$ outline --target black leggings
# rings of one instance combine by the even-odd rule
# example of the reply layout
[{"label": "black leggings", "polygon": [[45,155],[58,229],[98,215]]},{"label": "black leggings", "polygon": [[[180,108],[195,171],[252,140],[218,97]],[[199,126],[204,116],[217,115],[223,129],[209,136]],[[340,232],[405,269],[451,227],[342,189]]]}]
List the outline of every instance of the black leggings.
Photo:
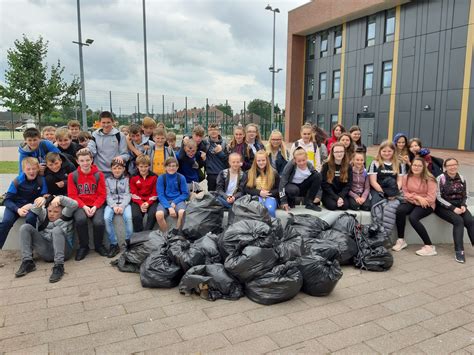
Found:
[{"label": "black leggings", "polygon": [[301,184],[288,183],[285,187],[285,192],[287,196],[289,205],[291,206],[294,205],[296,197],[305,197],[305,204],[312,203],[314,200],[320,188],[321,184],[321,174],[315,171],[305,180]]},{"label": "black leggings", "polygon": [[348,195],[349,207],[351,210],[355,210],[370,211],[371,209],[371,203],[370,196],[368,196],[364,203],[361,205],[358,204],[355,200],[355,199]]},{"label": "black leggings", "polygon": [[[134,232],[140,232],[144,230],[152,230],[155,224],[156,220],[155,216],[157,208],[157,202],[150,205],[146,213],[142,212],[138,204],[132,202],[132,220]],[[143,224],[144,220],[144,215],[147,214],[147,220],[145,225]]]},{"label": "black leggings", "polygon": [[321,200],[324,206],[329,210],[347,210],[349,207],[349,201],[347,196],[342,198],[344,202],[343,205],[340,207],[337,206],[337,201],[339,197],[338,195],[336,199],[334,197],[323,191],[322,198]]},{"label": "black leggings", "polygon": [[396,216],[396,222],[398,233],[398,238],[404,238],[405,227],[406,223],[406,218],[408,215],[410,223],[414,229],[419,235],[423,241],[424,245],[432,245],[432,243],[425,228],[420,220],[429,215],[434,211],[431,207],[425,208],[407,202],[403,202],[397,209]]},{"label": "black leggings", "polygon": [[459,215],[452,211],[439,205],[437,205],[435,212],[440,218],[452,224],[453,226],[453,236],[455,251],[463,251],[464,249],[463,245],[464,227],[467,229],[468,235],[472,245],[474,246],[474,220],[469,210],[466,210],[465,214]]}]

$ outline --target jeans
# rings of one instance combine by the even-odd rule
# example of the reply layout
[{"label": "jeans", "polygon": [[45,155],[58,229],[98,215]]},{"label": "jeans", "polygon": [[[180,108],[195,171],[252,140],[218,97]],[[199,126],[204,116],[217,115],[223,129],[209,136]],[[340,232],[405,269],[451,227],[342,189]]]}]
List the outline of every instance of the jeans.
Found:
[{"label": "jeans", "polygon": [[103,246],[103,239],[105,230],[104,211],[104,205],[97,210],[92,218],[87,217],[84,210],[81,208],[75,211],[74,215],[74,219],[79,239],[79,247],[88,249],[89,245],[89,231],[88,222],[90,218],[93,224],[94,244],[96,249]]},{"label": "jeans", "polygon": [[431,214],[433,211],[432,207],[425,208],[406,202],[404,202],[398,206],[396,214],[396,222],[398,234],[398,238],[404,238],[405,227],[406,223],[406,217],[408,216],[410,223],[414,229],[419,235],[423,241],[424,245],[433,245],[426,230],[422,223],[419,221],[423,218]]},{"label": "jeans", "polygon": [[[4,244],[11,229],[16,221],[19,217],[19,215],[8,208],[4,209],[3,219],[0,223],[0,249],[2,249]],[[29,211],[25,218],[26,224],[36,227],[37,215]]]},{"label": "jeans", "polygon": [[465,214],[459,215],[452,211],[437,204],[435,212],[440,218],[452,224],[453,226],[453,235],[455,251],[463,251],[464,249],[463,243],[464,231],[464,227],[467,229],[468,235],[472,245],[474,246],[474,219],[469,210],[466,210]]},{"label": "jeans", "polygon": [[226,199],[225,198],[221,196],[217,196],[217,199],[220,204],[225,208],[227,209],[231,209],[232,208],[232,204],[228,203]]},{"label": "jeans", "polygon": [[[118,244],[113,222],[114,218],[116,215],[114,211],[110,206],[106,206],[104,212],[105,228],[108,234],[109,244],[112,245],[116,245]],[[128,241],[133,233],[132,211],[130,205],[127,205],[123,211],[122,217],[124,222],[125,228],[125,237]]]},{"label": "jeans", "polygon": [[270,216],[274,218],[276,217],[276,211],[278,204],[276,199],[272,197],[269,197],[265,198],[259,197],[259,202],[263,204],[266,207],[269,212]]}]

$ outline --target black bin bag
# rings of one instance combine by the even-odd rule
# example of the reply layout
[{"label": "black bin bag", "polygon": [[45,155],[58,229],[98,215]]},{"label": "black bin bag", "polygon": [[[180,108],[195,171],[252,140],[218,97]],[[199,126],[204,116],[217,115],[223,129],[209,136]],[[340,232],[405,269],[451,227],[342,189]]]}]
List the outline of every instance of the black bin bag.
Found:
[{"label": "black bin bag", "polygon": [[290,300],[298,294],[303,284],[303,276],[296,266],[296,262],[288,262],[288,263],[276,266],[270,271],[250,281],[245,284],[245,293],[248,298],[257,303],[265,305],[270,305]]},{"label": "black bin bag", "polygon": [[324,231],[320,234],[319,239],[334,242],[339,252],[337,259],[341,265],[349,265],[353,264],[353,258],[357,255],[358,251],[357,245],[354,239],[353,239],[348,235],[344,233],[333,229],[329,229],[331,230]]},{"label": "black bin bag", "polygon": [[199,239],[194,242],[193,247],[200,250],[205,256],[205,264],[222,263],[222,260],[217,243],[219,238],[216,234],[208,233],[203,237]]},{"label": "black bin bag", "polygon": [[316,255],[306,255],[300,258],[298,268],[301,272],[303,276],[303,284],[302,291],[312,296],[326,296],[330,294],[343,274],[338,262],[334,259],[329,259]]},{"label": "black bin bag", "polygon": [[338,246],[334,241],[321,239],[307,238],[304,241],[304,255],[318,255],[327,259],[334,258],[338,259],[340,256]]},{"label": "black bin bag", "polygon": [[178,236],[176,236],[169,240],[169,246],[168,244],[167,254],[173,262],[180,266],[183,270],[185,272],[190,268],[197,265],[201,265],[205,264],[206,258],[204,252],[197,248],[189,241]]},{"label": "black bin bag", "polygon": [[186,209],[186,212],[182,229],[182,232],[187,239],[191,240],[195,240],[204,236],[209,232],[218,234],[222,232],[222,223],[224,212],[221,204],[217,201],[216,197],[209,193],[206,193],[202,199],[196,199],[190,202]]},{"label": "black bin bag", "polygon": [[263,222],[270,226],[271,224],[271,217],[268,211],[264,205],[260,203],[257,196],[244,195],[244,196],[236,200],[233,204],[231,209],[229,212],[228,224],[230,225],[243,220],[255,220]]},{"label": "black bin bag", "polygon": [[290,214],[287,223],[286,228],[292,227],[294,229],[304,238],[317,238],[321,232],[330,228],[329,224],[323,220],[315,216],[307,214],[302,214],[294,215]]},{"label": "black bin bag", "polygon": [[285,230],[284,236],[279,240],[275,240],[275,250],[279,256],[279,261],[284,263],[285,262],[293,260],[299,257],[303,254],[304,248],[303,239],[297,230],[290,227]]},{"label": "black bin bag", "polygon": [[358,253],[354,259],[354,263],[356,267],[364,270],[381,272],[389,270],[393,265],[393,257],[389,250],[382,245],[387,243],[385,234],[379,230],[376,226],[366,225],[368,226],[363,226],[356,232],[356,241],[358,249]]},{"label": "black bin bag", "polygon": [[345,234],[350,236],[355,239],[356,227],[359,223],[357,220],[356,215],[345,212],[338,216],[338,217],[330,229],[335,230],[341,232]]},{"label": "black bin bag", "polygon": [[143,287],[156,288],[171,288],[177,286],[180,281],[183,274],[182,268],[174,263],[167,255],[162,253],[162,251],[155,251],[147,257],[147,258],[142,264],[140,268],[140,279]]},{"label": "black bin bag", "polygon": [[188,270],[184,276],[183,276],[179,285],[179,292],[183,294],[188,295],[195,293],[200,295],[203,298],[212,301],[219,299],[236,300],[243,296],[243,292],[241,284],[227,273],[223,265],[221,264],[214,264],[210,265],[203,265],[195,266]]}]

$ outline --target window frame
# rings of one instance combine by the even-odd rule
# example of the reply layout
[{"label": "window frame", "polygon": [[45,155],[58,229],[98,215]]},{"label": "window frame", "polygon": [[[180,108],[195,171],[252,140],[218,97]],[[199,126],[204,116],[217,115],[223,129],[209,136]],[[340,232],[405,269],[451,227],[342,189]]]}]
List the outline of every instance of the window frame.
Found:
[{"label": "window frame", "polygon": [[[335,31],[334,32],[334,54],[341,54],[342,52],[342,31],[343,33],[342,27],[337,27]],[[340,42],[338,45],[338,38],[340,38]]]},{"label": "window frame", "polygon": [[[372,94],[373,89],[374,69],[374,65],[375,64],[372,63],[364,65],[363,87],[363,93],[362,91],[363,96],[371,96]],[[367,82],[368,84],[367,77],[369,75],[371,75],[370,86],[370,88],[367,87]],[[371,71],[367,71],[369,67],[371,67]]]},{"label": "window frame", "polygon": [[[389,60],[391,61],[384,61],[382,64],[382,74],[381,89],[381,93],[384,94],[389,94],[391,93],[391,89],[393,77],[393,61]],[[390,72],[389,85],[385,85],[386,73]],[[390,66],[389,70],[387,67],[390,65]]]},{"label": "window frame", "polygon": [[[334,127],[337,123],[338,125],[339,119],[338,114],[330,114],[330,127]],[[336,121],[333,120],[334,116],[336,119]],[[332,128],[331,129],[332,131]]]},{"label": "window frame", "polygon": [[[314,99],[314,75],[307,75],[306,78],[306,97],[307,101],[310,101]],[[311,89],[311,95],[309,95],[310,91],[310,87]]]},{"label": "window frame", "polygon": [[[308,45],[307,54],[307,60],[311,60],[315,59],[316,40],[315,36],[313,35],[312,35],[308,37],[307,41]],[[311,50],[312,48],[312,52]]]},{"label": "window frame", "polygon": [[[328,55],[328,37],[329,37],[327,32],[323,32],[320,36],[320,58],[327,57]],[[323,43],[325,43],[325,48],[323,51]]]},{"label": "window frame", "polygon": [[[332,82],[332,98],[339,98],[340,96],[340,88],[341,70],[339,69],[333,71]],[[338,80],[338,86],[337,84],[338,89],[339,90],[335,91],[335,86],[336,88],[335,82],[336,84],[336,79]],[[336,77],[336,73],[338,73],[338,76]]]},{"label": "window frame", "polygon": [[[384,43],[391,42],[395,41],[394,40],[396,27],[396,14],[395,9],[390,9],[392,10],[388,10],[385,12],[384,31]],[[391,33],[387,32],[389,27],[389,25],[388,27],[389,21],[393,24],[393,28]]]},{"label": "window frame", "polygon": [[[375,45],[376,33],[376,16],[374,15],[367,17],[366,28],[366,37],[365,46],[368,47],[373,46]],[[373,37],[369,37],[369,29],[372,24],[373,26]]]},{"label": "window frame", "polygon": [[[327,91],[327,72],[320,72],[319,75],[318,95],[318,99],[321,100],[326,99]],[[324,93],[321,89],[323,85],[322,86],[322,82],[324,82]],[[323,74],[324,76],[324,81],[323,78]]]},{"label": "window frame", "polygon": [[[316,123],[318,127],[326,131],[326,126],[325,115],[323,114],[317,114],[316,119]],[[322,121],[322,124],[319,123]]]}]

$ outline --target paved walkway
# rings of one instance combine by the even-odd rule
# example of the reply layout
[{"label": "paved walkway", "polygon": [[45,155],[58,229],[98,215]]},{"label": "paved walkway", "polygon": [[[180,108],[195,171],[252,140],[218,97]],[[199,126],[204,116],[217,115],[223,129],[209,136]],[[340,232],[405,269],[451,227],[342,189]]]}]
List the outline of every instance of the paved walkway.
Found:
[{"label": "paved walkway", "polygon": [[238,301],[206,301],[194,296],[188,297],[180,295],[176,289],[145,289],[141,287],[138,275],[122,273],[108,265],[108,260],[93,253],[82,262],[68,261],[65,266],[67,274],[58,284],[48,284],[51,264],[37,262],[37,271],[17,280],[13,275],[18,266],[19,254],[0,252],[0,262],[6,265],[0,268],[0,352],[11,353],[63,354],[67,353],[100,354],[138,353],[142,354],[199,353],[311,353],[425,353],[430,354],[455,352],[459,354],[474,353],[474,249],[467,247],[467,264],[454,263],[451,246],[440,246],[436,257],[423,258],[415,255],[416,246],[411,245],[408,249],[396,254],[394,267],[386,273],[362,272],[351,267],[343,267],[344,275],[330,296],[322,298],[311,297],[302,293],[289,302],[271,306],[262,306],[243,298]]}]

